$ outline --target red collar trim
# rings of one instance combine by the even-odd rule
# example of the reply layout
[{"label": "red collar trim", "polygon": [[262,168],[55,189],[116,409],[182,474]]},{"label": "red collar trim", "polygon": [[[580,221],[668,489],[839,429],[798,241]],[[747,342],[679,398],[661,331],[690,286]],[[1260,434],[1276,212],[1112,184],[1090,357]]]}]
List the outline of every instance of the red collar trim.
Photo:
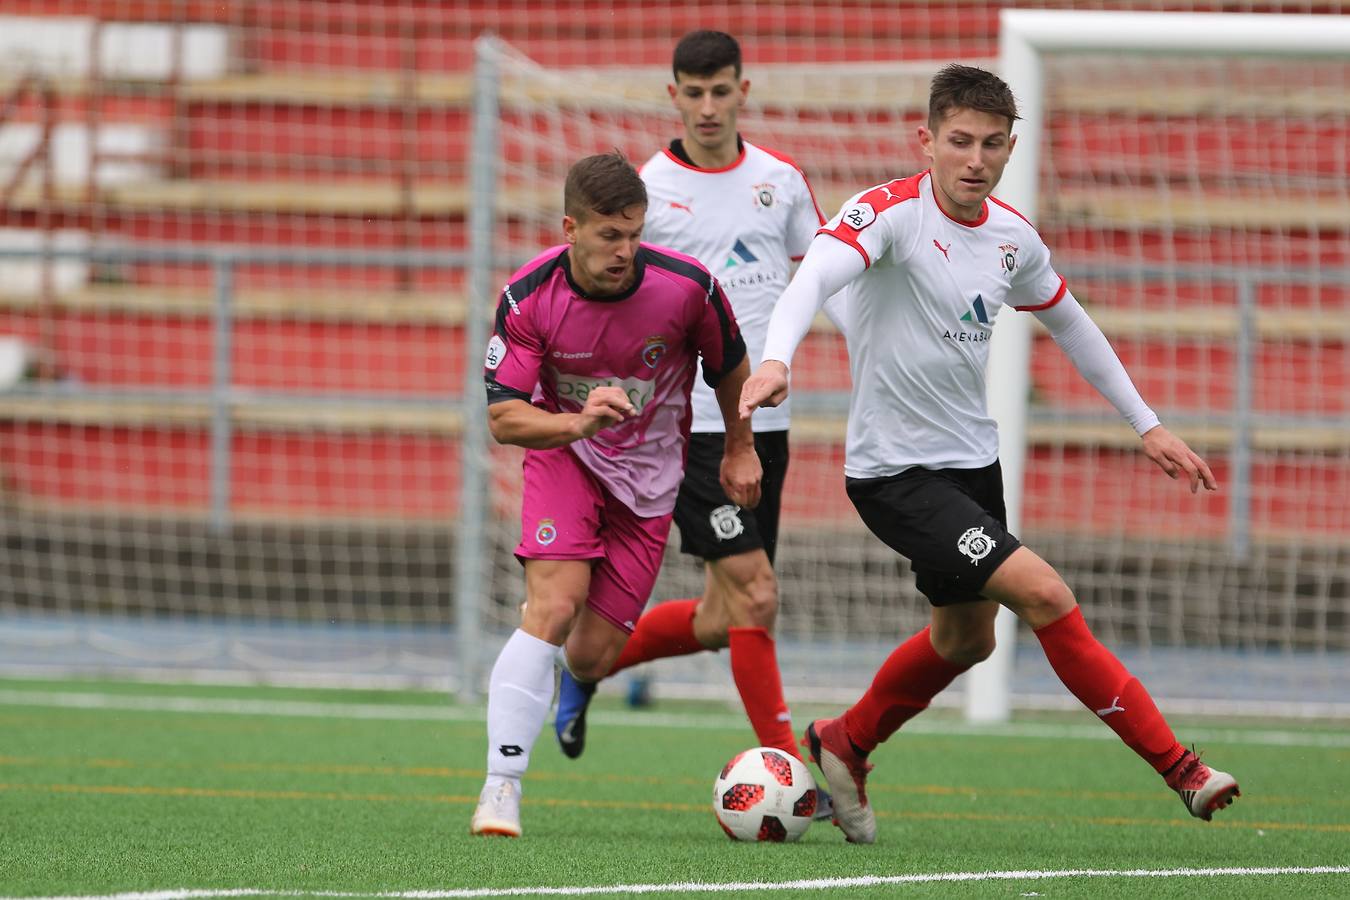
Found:
[{"label": "red collar trim", "polygon": [[736,159],[730,164],[724,167],[716,168],[704,168],[693,165],[679,158],[667,146],[662,152],[673,162],[682,167],[692,171],[708,174],[715,174],[730,171],[739,166],[745,160],[746,152],[743,143]]},{"label": "red collar trim", "polygon": [[931,168],[924,173],[928,176],[935,204],[942,214],[951,221],[964,227],[973,228],[981,226],[989,219],[989,208],[988,197],[982,202],[980,214],[976,221],[963,221],[952,216],[943,208],[938,198],[940,187],[936,185],[932,177]]}]

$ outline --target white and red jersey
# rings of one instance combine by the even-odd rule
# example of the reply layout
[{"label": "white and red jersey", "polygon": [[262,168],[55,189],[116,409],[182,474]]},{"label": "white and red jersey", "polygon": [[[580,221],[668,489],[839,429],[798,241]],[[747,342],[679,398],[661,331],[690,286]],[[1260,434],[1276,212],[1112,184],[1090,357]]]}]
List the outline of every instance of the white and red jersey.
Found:
[{"label": "white and red jersey", "polygon": [[503,289],[485,359],[485,379],[489,403],[520,398],[552,413],[580,412],[590,391],[605,384],[625,390],[637,413],[623,422],[567,446],[617,499],[644,518],[672,512],[682,478],[691,415],[690,396],[698,359],[704,360],[703,377],[714,385],[746,355],[730,305],[715,279],[693,257],[643,243],[636,256],[637,276],[632,287],[621,295],[589,298],[571,278],[567,246],[552,247],[517,271]]},{"label": "white and red jersey", "polygon": [[998,456],[998,433],[986,405],[986,370],[993,324],[1005,306],[1027,311],[1046,310],[1065,297],[1065,280],[1051,267],[1050,252],[1031,223],[1011,208],[990,197],[978,221],[966,224],[948,217],[936,202],[930,172],[867,189],[849,200],[820,232],[819,240],[844,242],[860,255],[866,269],[849,283],[849,350],[853,390],[847,431],[846,475],[861,478],[891,475],[913,466],[933,468],[972,468],[990,465]]},{"label": "white and red jersey", "polygon": [[[775,303],[788,284],[792,261],[801,259],[824,220],[804,174],[789,157],[742,140],[736,162],[722,169],[703,169],[691,164],[679,140],[647,161],[639,171],[649,194],[643,240],[675,248],[698,259],[719,281],[731,302],[754,369],[761,362],[768,323]],[[713,391],[696,381],[693,396],[693,432],[724,432],[724,424]],[[790,417],[789,403],[776,408],[756,410],[751,425],[755,432],[788,430]]]}]

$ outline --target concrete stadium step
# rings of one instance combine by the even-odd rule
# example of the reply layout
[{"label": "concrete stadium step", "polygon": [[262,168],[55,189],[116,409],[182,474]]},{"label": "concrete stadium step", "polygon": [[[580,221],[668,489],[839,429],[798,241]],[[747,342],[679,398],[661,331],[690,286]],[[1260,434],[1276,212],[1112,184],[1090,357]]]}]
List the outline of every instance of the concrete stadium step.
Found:
[{"label": "concrete stadium step", "polygon": [[[468,248],[468,229],[462,216],[427,216],[415,219],[357,214],[324,214],[188,209],[110,207],[76,202],[49,206],[0,206],[0,228],[73,229],[95,232],[104,239],[157,243],[220,244],[298,248],[406,249],[432,251],[462,251]],[[1284,233],[1278,230],[1238,229],[1221,222],[1209,226],[1181,228],[1126,222],[1090,225],[1041,218],[1039,230],[1060,260],[1101,260],[1108,264],[1129,259],[1139,266],[1188,264],[1240,268],[1263,266],[1332,270],[1350,266],[1350,252],[1342,228]],[[552,217],[534,224],[507,220],[501,227],[502,241],[514,249],[512,258],[523,262],[531,249],[536,251],[561,241],[558,220]]]},{"label": "concrete stadium step", "polygon": [[[355,178],[342,180],[273,181],[171,180],[108,185],[97,190],[96,202],[103,211],[194,210],[323,216],[414,216],[463,218],[471,202],[467,183],[455,181],[424,181],[413,184],[406,194],[395,179],[375,181]],[[1052,192],[1040,217],[1066,219],[1083,228],[1141,231],[1151,228],[1258,229],[1341,232],[1350,227],[1350,200],[1335,196],[1288,197],[1253,191],[1216,195],[1191,185],[1189,190],[1152,191],[1128,187],[1065,187]],[[540,193],[536,185],[508,185],[497,193],[497,213],[507,218],[555,219],[561,197]],[[857,189],[854,185],[824,183],[814,186],[821,209],[837,210]],[[35,187],[17,191],[9,213],[43,207],[43,197]],[[56,188],[57,202],[74,207],[84,199],[84,188],[68,185]]]},{"label": "concrete stadium step", "polygon": [[[1257,413],[1306,414],[1333,417],[1350,416],[1350,343],[1342,336],[1329,342],[1317,334],[1310,338],[1277,337],[1257,345],[1252,362],[1251,408]],[[1236,408],[1238,359],[1231,344],[1217,342],[1207,336],[1194,336],[1146,341],[1112,338],[1112,343],[1143,396],[1155,407],[1168,406],[1226,411]],[[1044,339],[1036,344],[1032,361],[1032,379],[1038,402],[1056,409],[1106,411],[1111,408],[1076,372],[1070,362]]]},{"label": "concrete stadium step", "polygon": [[[464,348],[465,301],[462,295],[430,293],[244,290],[238,295],[231,341],[232,383],[240,390],[298,391],[332,395],[347,393],[447,399],[459,397],[467,364],[464,353],[480,359],[482,348]],[[18,336],[34,346],[51,346],[58,374],[86,388],[205,389],[215,379],[213,297],[209,292],[122,285],[97,286],[49,301],[30,295],[0,299],[0,333]],[[845,391],[849,385],[843,340],[822,315],[801,349],[803,372],[797,383],[802,390]],[[484,318],[490,320],[493,306],[484,308]]]},{"label": "concrete stadium step", "polygon": [[[8,0],[5,12],[20,15],[85,15],[113,21],[185,22],[231,26],[249,49],[250,62],[263,67],[292,65],[297,58],[319,67],[380,69],[397,67],[411,59],[418,69],[456,71],[471,65],[473,38],[486,31],[502,36],[545,65],[571,64],[594,55],[596,34],[610,37],[605,56],[613,62],[667,64],[672,36],[709,25],[704,11],[698,8],[576,4],[561,15],[556,4],[537,2],[502,4],[479,2],[401,6],[392,12],[382,4],[306,2],[239,6],[190,0]],[[959,7],[936,11],[927,3],[868,1],[850,3],[846,13],[803,0],[788,0],[768,15],[761,9],[728,6],[719,16],[718,27],[733,31],[764,61],[894,59],[897,55],[936,58],[969,58],[973,51],[987,56],[996,50],[997,10]]]},{"label": "concrete stadium step", "polygon": [[[243,403],[235,406],[230,465],[231,514],[278,519],[452,521],[458,512],[458,419],[447,409],[408,417],[386,408],[356,405],[318,413],[312,405],[262,407]],[[5,395],[0,398],[0,466],[6,477],[6,505],[12,509],[129,512],[148,517],[190,512],[204,518],[210,510],[211,410],[204,405],[178,403],[136,404],[119,411],[104,403],[32,401]],[[1031,429],[1023,521],[1025,530],[1189,540],[1223,540],[1227,533],[1231,490],[1197,496],[1162,475],[1138,451],[1138,440],[1131,431],[1041,424]],[[1253,504],[1251,534],[1257,541],[1273,537],[1332,544],[1350,539],[1342,498],[1350,482],[1350,462],[1321,436],[1258,432],[1251,472],[1254,495],[1298,497],[1298,502]],[[802,418],[794,427],[793,458],[784,499],[784,526],[856,525],[856,513],[844,494],[839,424]],[[494,478],[502,516],[514,515],[518,476],[515,455],[498,447]],[[1208,458],[1222,486],[1232,488],[1225,448],[1231,438],[1222,428],[1188,436]],[[1350,437],[1342,427],[1339,448]]]},{"label": "concrete stadium step", "polygon": [[[248,273],[241,273],[233,307],[232,360],[233,381],[243,389],[449,396],[459,391],[465,365],[461,332],[465,311],[462,289],[403,291],[363,283],[360,277],[328,289],[305,288],[299,274],[291,284],[277,283],[275,271],[265,273],[272,289],[249,286]],[[214,297],[209,271],[198,273],[199,288],[145,284],[95,284],[47,299],[36,293],[0,295],[0,331],[22,337],[32,345],[48,347],[58,374],[90,387],[115,386],[156,389],[202,387],[213,383]],[[329,270],[314,282],[334,281],[340,277]],[[179,280],[190,274],[175,268],[169,276]]]},{"label": "concrete stadium step", "polygon": [[[229,403],[232,420],[240,430],[349,433],[357,440],[361,434],[408,433],[457,438],[463,425],[457,412],[443,404],[401,405],[369,396],[358,398],[313,396],[300,399],[272,399],[240,387]],[[0,395],[0,422],[30,424],[34,426],[158,430],[192,429],[209,426],[214,412],[209,400],[147,394],[120,396],[105,392],[73,392],[67,395],[13,393]],[[1139,438],[1126,423],[1112,420],[1058,420],[1044,407],[1034,407],[1035,418],[1028,426],[1028,443],[1063,455],[1137,451]],[[1350,467],[1350,461],[1336,456],[1350,444],[1350,422],[1326,420],[1317,425],[1255,425],[1251,432],[1252,448],[1258,452],[1332,454],[1324,460],[1328,465]],[[842,458],[846,421],[843,416],[797,415],[792,430],[794,445],[822,447]],[[1226,424],[1184,425],[1187,441],[1200,452],[1222,453],[1234,443],[1235,431]]]},{"label": "concrete stadium step", "polygon": [[[203,172],[267,171],[267,165],[296,169],[330,167],[359,160],[402,160],[453,167],[466,163],[470,82],[466,75],[405,76],[384,71],[367,81],[358,75],[266,74],[237,76],[183,87],[187,142],[193,153],[206,154]],[[1350,92],[1336,89],[1289,91],[1276,86],[1260,91],[1238,110],[1220,86],[1192,86],[1161,93],[1098,85],[1068,89],[1057,96],[1053,119],[1067,124],[1051,130],[1051,147],[1061,176],[1152,183],[1168,178],[1195,180],[1211,168],[1244,166],[1258,183],[1278,174],[1337,176],[1334,159],[1309,172],[1301,148],[1311,137],[1308,126],[1278,117],[1325,117],[1350,104]],[[750,134],[797,158],[813,173],[849,174],[859,186],[891,177],[876,160],[917,160],[911,130],[925,118],[930,64],[899,63],[884,67],[886,92],[838,91],[835,76],[808,77],[801,66],[757,68],[751,109],[764,117],[761,124],[751,115]],[[639,133],[659,131],[670,113],[663,98],[668,75],[664,68],[586,70],[524,85],[508,80],[503,86],[503,129],[508,145],[514,129],[529,131],[530,116],[540,108],[579,107],[633,122]],[[839,119],[840,127],[863,128],[870,137],[861,143],[776,129],[774,122],[794,120],[802,113]],[[1335,126],[1317,124],[1317,141],[1335,139]],[[1149,120],[1148,128],[1121,143],[1141,116]],[[652,147],[625,147],[636,158],[645,158]],[[418,135],[411,147],[401,143],[409,127]],[[874,180],[859,176],[877,167]]]},{"label": "concrete stadium step", "polygon": [[[467,225],[462,217],[432,216],[415,219],[373,216],[360,213],[318,214],[300,212],[116,206],[84,203],[77,190],[71,190],[60,204],[0,205],[0,227],[31,229],[75,229],[95,233],[106,239],[153,243],[186,244],[230,244],[305,249],[309,248],[449,251],[466,250],[468,243]],[[525,233],[507,223],[507,236],[516,245],[542,248],[560,241],[560,228],[554,223],[546,235],[542,228]]]},{"label": "concrete stadium step", "polygon": [[[147,97],[101,93],[97,106],[105,120],[117,110],[174,125],[181,142],[168,156],[191,177],[293,175],[396,170],[411,163],[417,175],[460,173],[466,161],[471,82],[467,74],[309,72],[243,74],[161,88]],[[1060,177],[1149,184],[1203,178],[1212,164],[1245,167],[1256,184],[1276,175],[1337,177],[1336,161],[1328,159],[1310,172],[1299,147],[1308,140],[1332,141],[1345,128],[1319,121],[1312,135],[1307,120],[1333,115],[1350,103],[1350,92],[1333,88],[1287,90],[1276,84],[1254,93],[1239,110],[1222,86],[1191,85],[1160,94],[1105,83],[1064,88],[1057,97],[1050,143]],[[766,65],[757,70],[752,105],[764,117],[761,140],[799,158],[816,176],[843,178],[858,186],[891,177],[895,159],[919,165],[910,134],[924,116],[931,63],[894,63],[884,66],[886,92],[838,91],[838,66],[820,69],[831,77],[810,77],[810,67]],[[505,136],[527,126],[534,110],[579,104],[660,131],[670,117],[664,98],[665,68],[578,70],[525,85],[508,80],[503,87]],[[844,142],[774,127],[777,120],[791,121],[802,113],[838,119],[841,127],[864,128],[867,141]],[[79,114],[78,83],[73,97],[63,100],[63,119]],[[1151,120],[1144,132],[1127,128],[1141,116]],[[641,159],[653,148],[644,145],[624,148]],[[35,108],[19,115],[24,121],[37,117]],[[1301,116],[1305,123],[1284,121],[1281,116]],[[633,112],[633,104],[648,106],[649,112]]]},{"label": "concrete stadium step", "polygon": [[[425,325],[462,325],[465,317],[466,300],[461,291],[410,291],[364,288],[354,291],[350,285],[326,289],[294,286],[272,288],[238,286],[231,306],[233,320],[335,321],[356,324]],[[210,272],[201,272],[202,287],[186,287],[145,283],[93,284],[46,300],[38,294],[0,295],[0,312],[35,313],[45,310],[64,314],[106,318],[144,316],[147,325],[171,319],[210,318],[217,300],[209,285]],[[171,274],[175,279],[183,274],[175,269]],[[265,274],[275,277],[275,270],[264,270]]]},{"label": "concrete stadium step", "polygon": [[[462,292],[289,288],[240,288],[233,311],[234,379],[244,386],[321,390],[377,390],[442,396],[459,390],[464,367],[462,342],[465,302]],[[137,284],[95,285],[46,300],[35,294],[0,296],[0,329],[36,341],[43,330],[58,348],[62,370],[89,385],[211,384],[214,295],[210,289]],[[1176,310],[1141,310],[1095,306],[1092,313],[1123,358],[1145,396],[1169,405],[1226,408],[1234,401],[1235,358],[1232,343],[1240,322],[1232,306],[1193,305]],[[1350,412],[1350,307],[1295,308],[1260,308],[1255,315],[1255,407],[1258,412],[1303,411],[1327,415]],[[1042,331],[1033,354],[1033,380],[1041,403],[1070,410],[1097,408],[1101,402]],[[847,392],[849,385],[844,342],[822,314],[801,349],[797,366],[800,389]]]}]

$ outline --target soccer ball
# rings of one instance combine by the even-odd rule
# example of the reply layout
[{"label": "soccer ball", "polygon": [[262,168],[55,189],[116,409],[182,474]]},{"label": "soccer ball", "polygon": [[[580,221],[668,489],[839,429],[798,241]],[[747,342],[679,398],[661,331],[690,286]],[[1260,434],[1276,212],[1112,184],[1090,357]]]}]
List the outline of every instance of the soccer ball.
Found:
[{"label": "soccer ball", "polygon": [[735,840],[785,842],[798,840],[810,825],[817,806],[817,787],[812,775],[803,763],[781,750],[769,747],[757,747],[738,754],[724,766],[714,783],[713,806],[718,822],[729,837]]}]

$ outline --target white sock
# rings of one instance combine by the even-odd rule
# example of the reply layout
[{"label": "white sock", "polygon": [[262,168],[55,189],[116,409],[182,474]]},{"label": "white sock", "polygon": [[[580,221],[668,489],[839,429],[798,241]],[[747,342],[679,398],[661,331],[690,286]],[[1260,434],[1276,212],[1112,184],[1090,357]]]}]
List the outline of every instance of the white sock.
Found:
[{"label": "white sock", "polygon": [[487,713],[488,750],[487,757],[488,782],[493,783],[501,779],[519,781],[527,769],[531,749],[547,719],[554,692],[554,661],[558,647],[517,629],[510,637],[497,658],[490,676]]}]

